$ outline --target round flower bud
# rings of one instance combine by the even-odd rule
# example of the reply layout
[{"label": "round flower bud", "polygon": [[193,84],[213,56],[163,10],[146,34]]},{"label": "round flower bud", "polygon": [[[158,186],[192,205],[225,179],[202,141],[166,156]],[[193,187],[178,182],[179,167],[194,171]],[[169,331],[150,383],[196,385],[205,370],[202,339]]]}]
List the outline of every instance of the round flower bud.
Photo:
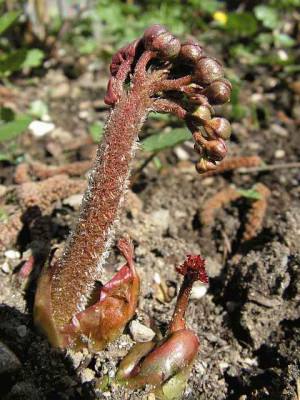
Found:
[{"label": "round flower bud", "polygon": [[201,105],[194,111],[192,115],[197,118],[199,118],[201,120],[210,120],[211,116],[211,113],[209,107],[205,106],[206,105]]},{"label": "round flower bud", "polygon": [[207,87],[203,90],[202,94],[206,96],[210,102],[211,104],[218,105],[223,104],[229,101],[230,99],[230,95],[232,88],[232,86],[228,80],[224,78],[219,79],[213,82]]},{"label": "round flower bud", "polygon": [[218,79],[219,79],[223,77],[223,71],[222,67],[218,61],[210,57],[203,57],[196,63],[195,68],[194,76],[197,83],[207,85]]},{"label": "round flower bud", "polygon": [[217,139],[219,140],[214,140],[206,142],[205,148],[206,152],[210,158],[214,161],[219,161],[223,159],[226,156],[227,152],[227,147],[223,139]]},{"label": "round flower bud", "polygon": [[230,138],[231,134],[231,126],[229,122],[229,121],[224,118],[214,118],[209,121],[205,121],[205,125],[204,127],[206,131],[210,136],[222,138],[223,140],[227,140]]},{"label": "round flower bud", "polygon": [[146,49],[156,52],[163,58],[171,58],[175,57],[179,54],[181,46],[180,40],[171,34],[164,26],[160,25],[154,25],[146,30],[143,37]]},{"label": "round flower bud", "polygon": [[197,173],[201,174],[209,171],[214,170],[218,167],[217,166],[213,161],[205,159],[206,158],[202,158],[196,163],[195,168],[197,172]]},{"label": "round flower bud", "polygon": [[185,42],[181,44],[181,48],[179,56],[187,63],[191,65],[194,65],[200,58],[204,56],[204,49],[202,46],[201,47],[197,41],[188,41],[190,42]]}]

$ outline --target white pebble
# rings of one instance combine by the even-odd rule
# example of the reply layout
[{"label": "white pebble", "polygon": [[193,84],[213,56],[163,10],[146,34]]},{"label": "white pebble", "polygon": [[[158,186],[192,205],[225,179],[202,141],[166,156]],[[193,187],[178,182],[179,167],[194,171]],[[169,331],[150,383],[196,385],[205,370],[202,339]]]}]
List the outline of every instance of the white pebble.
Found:
[{"label": "white pebble", "polygon": [[207,286],[203,284],[200,282],[196,282],[193,287],[192,289],[190,298],[196,300],[202,298],[207,292]]},{"label": "white pebble", "polygon": [[175,154],[179,160],[185,161],[190,159],[190,157],[187,151],[185,150],[181,147],[175,147],[173,151],[174,151]]},{"label": "white pebble", "polygon": [[15,250],[9,250],[4,253],[4,254],[6,258],[15,260],[16,259],[20,259],[20,252],[19,252]]},{"label": "white pebble", "polygon": [[143,325],[139,322],[135,320],[130,323],[130,327],[129,328],[133,339],[137,342],[146,342],[150,341],[154,338],[155,334],[155,332],[151,329]]},{"label": "white pebble", "polygon": [[63,200],[63,204],[66,205],[67,205],[75,209],[75,210],[80,208],[79,207],[81,206],[83,195],[81,194],[76,194],[78,195],[73,195],[68,197]]},{"label": "white pebble", "polygon": [[276,150],[274,155],[276,159],[281,159],[285,157],[285,151],[283,149],[280,149]]},{"label": "white pebble", "polygon": [[1,269],[4,273],[9,274],[10,272],[10,267],[8,262],[4,262],[1,266]]},{"label": "white pebble", "polygon": [[34,121],[32,121],[29,126],[29,130],[32,132],[33,136],[38,137],[42,137],[53,130],[54,130],[55,126],[55,124],[48,122],[44,122],[36,120]]}]

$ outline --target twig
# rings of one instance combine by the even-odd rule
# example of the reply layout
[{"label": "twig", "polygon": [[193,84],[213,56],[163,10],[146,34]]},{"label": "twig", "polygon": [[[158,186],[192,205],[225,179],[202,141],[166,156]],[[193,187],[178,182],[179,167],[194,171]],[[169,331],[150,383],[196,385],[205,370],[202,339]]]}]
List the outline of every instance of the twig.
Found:
[{"label": "twig", "polygon": [[237,169],[237,172],[242,173],[240,174],[253,173],[267,171],[271,171],[279,169],[287,169],[300,168],[300,162],[290,162],[292,163],[277,164],[264,166],[262,167],[241,168]]}]

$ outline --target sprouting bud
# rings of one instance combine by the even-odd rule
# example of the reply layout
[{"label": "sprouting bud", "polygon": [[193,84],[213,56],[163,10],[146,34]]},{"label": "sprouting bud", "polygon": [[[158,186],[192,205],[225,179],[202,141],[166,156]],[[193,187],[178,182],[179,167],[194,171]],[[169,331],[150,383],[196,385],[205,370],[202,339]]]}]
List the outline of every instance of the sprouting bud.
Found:
[{"label": "sprouting bud", "polygon": [[218,105],[223,104],[229,101],[230,99],[230,95],[232,88],[232,87],[231,83],[226,79],[224,77],[213,82],[207,87],[203,90],[202,94],[206,96],[207,97],[211,104]]},{"label": "sprouting bud", "polygon": [[205,55],[204,48],[196,41],[188,41],[190,42],[186,42],[182,43],[180,52],[179,57],[185,60],[183,61],[189,64],[193,65],[202,57]]},{"label": "sprouting bud", "polygon": [[205,260],[200,257],[202,256],[198,255],[188,254],[187,256],[187,260],[184,261],[180,266],[176,267],[175,266],[175,271],[180,274],[184,276],[190,275],[195,281],[198,280],[204,283],[208,283],[208,277],[205,268]]},{"label": "sprouting bud", "polygon": [[179,399],[189,377],[190,371],[197,355],[199,342],[196,334],[185,327],[184,317],[188,305],[189,297],[193,284],[197,279],[207,284],[208,278],[205,269],[205,261],[198,255],[188,255],[187,260],[174,269],[184,277],[177,300],[172,320],[165,338],[159,341],[157,339],[147,343],[139,343],[134,346],[122,361],[116,377],[119,382],[131,389],[135,389],[143,387],[149,384],[155,387],[154,393],[157,398],[167,400]]},{"label": "sprouting bud", "polygon": [[88,341],[90,348],[96,351],[103,349],[108,343],[116,339],[122,332],[125,326],[134,315],[137,305],[140,285],[133,261],[133,246],[129,238],[124,238],[118,242],[119,249],[125,258],[127,262],[117,273],[113,278],[98,290],[98,301],[72,317],[68,324],[62,327],[57,325],[51,311],[51,283],[56,266],[48,270],[41,276],[36,296],[34,314],[35,322],[46,334],[51,343],[56,347],[63,347],[70,346],[74,349],[79,350],[85,347]]},{"label": "sprouting bud", "polygon": [[196,63],[195,68],[194,76],[197,83],[207,85],[218,79],[222,78],[224,74],[223,71],[222,67],[218,61],[213,58],[209,57],[203,57]]},{"label": "sprouting bud", "polygon": [[207,141],[205,148],[206,152],[210,159],[214,161],[219,161],[226,157],[227,151],[227,147],[224,141],[220,138],[221,139],[215,140]]},{"label": "sprouting bud", "polygon": [[217,166],[214,161],[209,160],[204,158],[202,158],[196,163],[195,167],[196,171],[200,174],[210,171],[214,170],[218,167]]},{"label": "sprouting bud", "polygon": [[181,46],[180,40],[171,34],[164,26],[158,24],[150,27],[146,30],[143,36],[144,43],[146,49],[158,53],[160,57],[165,58],[174,58],[179,54]]},{"label": "sprouting bud", "polygon": [[227,140],[230,138],[231,134],[231,126],[229,122],[229,121],[224,118],[214,118],[212,119],[204,122],[203,126],[208,135],[212,137],[213,138],[222,138],[223,140]]}]

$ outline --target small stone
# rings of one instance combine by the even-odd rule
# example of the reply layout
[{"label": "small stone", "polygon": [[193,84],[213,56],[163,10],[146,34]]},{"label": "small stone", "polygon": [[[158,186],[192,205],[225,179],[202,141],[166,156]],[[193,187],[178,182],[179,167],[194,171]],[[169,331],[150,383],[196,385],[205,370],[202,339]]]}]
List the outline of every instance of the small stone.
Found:
[{"label": "small stone", "polygon": [[64,145],[64,144],[68,144],[74,140],[74,139],[73,135],[69,132],[59,127],[53,130],[49,136],[51,137],[49,138],[56,140],[60,143]]},{"label": "small stone", "polygon": [[17,328],[17,332],[19,336],[20,337],[22,338],[26,336],[27,332],[27,327],[24,325],[19,325]]},{"label": "small stone", "polygon": [[10,267],[8,262],[7,261],[5,262],[1,265],[1,269],[5,274],[9,274],[10,272]]},{"label": "small stone", "polygon": [[152,224],[153,225],[158,228],[159,228],[163,231],[166,231],[168,228],[170,224],[170,214],[169,210],[164,209],[160,209],[155,211],[150,215],[150,220]]},{"label": "small stone", "polygon": [[146,342],[150,341],[154,338],[155,334],[155,332],[151,329],[147,327],[139,322],[135,320],[130,323],[130,324],[129,328],[133,339],[137,342]]},{"label": "small stone", "polygon": [[6,258],[14,260],[19,259],[20,259],[20,252],[19,252],[15,250],[9,250],[4,253],[4,254]]},{"label": "small stone", "polygon": [[21,368],[21,364],[19,360],[15,354],[10,350],[8,346],[7,346],[2,342],[0,342],[0,375],[5,374],[13,374]]},{"label": "small stone", "polygon": [[276,159],[281,159],[285,157],[285,151],[283,149],[279,149],[275,151],[274,156]]},{"label": "small stone", "polygon": [[259,103],[263,101],[263,95],[260,93],[255,93],[251,95],[250,99],[252,103]]},{"label": "small stone", "polygon": [[29,130],[32,132],[33,136],[38,137],[42,137],[54,130],[55,126],[53,123],[48,122],[44,122],[36,120],[34,121],[32,121],[29,126]]},{"label": "small stone", "polygon": [[90,114],[87,110],[83,110],[79,112],[78,115],[80,119],[84,120],[88,120],[90,118]]},{"label": "small stone", "polygon": [[197,300],[203,297],[207,292],[207,286],[206,286],[200,282],[196,282],[193,286],[190,297],[193,300]]},{"label": "small stone", "polygon": [[178,159],[178,160],[185,161],[190,159],[190,156],[186,150],[185,150],[181,147],[175,147],[174,150],[173,150]]},{"label": "small stone", "polygon": [[60,99],[68,96],[70,91],[70,85],[66,82],[62,82],[64,83],[59,84],[59,86],[54,89],[50,95],[51,99]]},{"label": "small stone", "polygon": [[270,127],[271,134],[272,133],[281,137],[288,137],[289,135],[289,133],[287,129],[277,124],[271,124]]},{"label": "small stone", "polygon": [[63,204],[71,207],[76,210],[77,210],[80,208],[82,201],[83,195],[81,194],[76,194],[78,195],[73,195],[68,197],[63,200]]},{"label": "small stone", "polygon": [[226,362],[221,362],[220,361],[219,366],[222,370],[224,370],[229,368],[229,364]]},{"label": "small stone", "polygon": [[84,368],[86,369],[83,369],[80,375],[81,377],[82,383],[87,382],[89,382],[94,379],[95,375],[95,371],[94,371],[89,368]]}]

